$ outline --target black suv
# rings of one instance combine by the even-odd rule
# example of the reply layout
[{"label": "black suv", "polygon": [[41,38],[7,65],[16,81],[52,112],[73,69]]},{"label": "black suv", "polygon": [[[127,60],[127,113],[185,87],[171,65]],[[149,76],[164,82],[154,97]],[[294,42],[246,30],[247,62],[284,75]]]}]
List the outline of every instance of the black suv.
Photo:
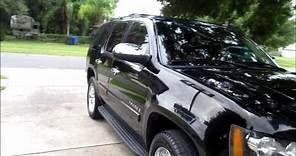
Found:
[{"label": "black suv", "polygon": [[154,16],[136,14],[116,19],[104,24],[94,31],[93,40],[87,55],[87,73],[88,85],[87,104],[89,116],[94,119],[105,118],[131,149],[138,155],[163,156],[202,156],[206,155],[217,156],[221,155],[244,156],[296,156],[296,75],[281,68],[255,43],[230,26],[213,24],[197,21],[191,21]]}]

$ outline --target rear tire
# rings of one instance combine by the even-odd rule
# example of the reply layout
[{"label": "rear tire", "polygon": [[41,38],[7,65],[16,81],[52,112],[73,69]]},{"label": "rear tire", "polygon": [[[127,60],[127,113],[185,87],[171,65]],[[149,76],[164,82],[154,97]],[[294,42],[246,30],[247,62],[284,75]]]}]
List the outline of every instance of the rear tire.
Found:
[{"label": "rear tire", "polygon": [[149,152],[149,156],[162,156],[160,155],[169,156],[198,156],[197,152],[191,142],[191,141],[182,131],[178,130],[167,130],[162,132],[161,132],[155,136],[152,142]]},{"label": "rear tire", "polygon": [[96,120],[97,119],[101,119],[103,118],[98,110],[98,106],[102,105],[102,102],[99,96],[97,89],[96,81],[94,77],[91,77],[89,80],[88,86],[87,97],[87,105],[88,113],[91,118]]}]

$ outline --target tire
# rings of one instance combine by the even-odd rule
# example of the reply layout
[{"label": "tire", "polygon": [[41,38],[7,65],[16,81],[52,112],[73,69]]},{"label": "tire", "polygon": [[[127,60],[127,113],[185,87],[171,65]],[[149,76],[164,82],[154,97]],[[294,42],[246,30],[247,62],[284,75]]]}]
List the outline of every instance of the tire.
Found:
[{"label": "tire", "polygon": [[94,77],[91,77],[88,82],[90,83],[88,83],[87,100],[87,107],[88,113],[91,118],[95,120],[97,119],[101,119],[103,118],[97,108],[98,108],[98,106],[102,105],[102,102],[99,96],[97,89],[96,81]]},{"label": "tire", "polygon": [[191,141],[182,131],[178,130],[167,130],[157,134],[154,138],[150,147],[150,148],[149,156],[156,156],[161,155],[161,152],[163,152],[163,155],[174,156],[198,156],[197,152],[194,147],[191,143]]}]

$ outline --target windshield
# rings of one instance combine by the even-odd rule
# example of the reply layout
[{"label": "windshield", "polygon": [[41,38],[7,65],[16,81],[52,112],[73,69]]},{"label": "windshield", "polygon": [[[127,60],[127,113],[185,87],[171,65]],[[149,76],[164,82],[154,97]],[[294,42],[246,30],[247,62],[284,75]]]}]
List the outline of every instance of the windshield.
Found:
[{"label": "windshield", "polygon": [[168,65],[183,65],[196,66],[201,64],[199,63],[212,63],[217,61],[241,64],[251,66],[262,66],[267,65],[272,66],[276,66],[263,50],[258,47],[254,42],[239,35],[223,27],[215,25],[200,23],[187,22],[183,22],[159,20],[160,21],[156,21],[156,26],[161,44],[161,58],[164,63]]}]

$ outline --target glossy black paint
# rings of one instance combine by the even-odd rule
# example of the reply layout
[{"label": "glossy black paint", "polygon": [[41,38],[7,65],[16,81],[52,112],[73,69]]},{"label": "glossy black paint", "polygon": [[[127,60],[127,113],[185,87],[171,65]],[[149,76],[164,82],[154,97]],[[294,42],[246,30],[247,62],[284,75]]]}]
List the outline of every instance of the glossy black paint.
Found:
[{"label": "glossy black paint", "polygon": [[130,18],[115,20],[115,22],[126,21],[130,25],[134,22],[140,22],[145,24],[149,38],[149,50],[146,54],[152,57],[147,64],[141,64],[124,60],[117,58],[109,51],[105,51],[108,39],[106,39],[103,46],[99,47],[101,53],[97,54],[92,49],[94,45],[91,46],[87,56],[88,71],[94,72],[99,85],[99,93],[103,100],[140,136],[148,148],[150,143],[149,134],[149,130],[160,128],[158,127],[149,127],[151,116],[156,114],[164,117],[173,123],[187,134],[195,145],[198,151],[199,155],[228,155],[228,137],[230,126],[233,124],[252,130],[268,134],[273,136],[296,141],[296,75],[281,69],[271,68],[255,68],[210,66],[206,65],[201,68],[179,68],[174,66],[170,66],[162,62],[163,58],[161,52],[163,48],[154,24],[155,20],[172,20],[160,17],[150,16],[143,18]]}]

